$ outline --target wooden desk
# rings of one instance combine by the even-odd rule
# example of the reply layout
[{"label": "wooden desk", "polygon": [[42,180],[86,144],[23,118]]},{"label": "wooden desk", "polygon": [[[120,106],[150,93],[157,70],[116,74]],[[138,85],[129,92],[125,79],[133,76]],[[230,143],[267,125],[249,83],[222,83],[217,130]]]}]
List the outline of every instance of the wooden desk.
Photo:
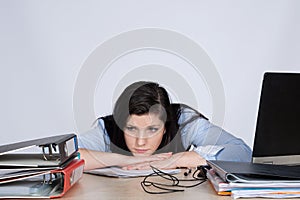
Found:
[{"label": "wooden desk", "polygon": [[149,194],[145,192],[142,188],[140,184],[143,178],[142,177],[134,178],[116,178],[106,177],[84,174],[82,178],[64,195],[62,199],[82,200],[103,199],[134,199],[152,200],[169,199],[175,200],[180,199],[187,199],[191,200],[195,199],[202,200],[232,200],[231,196],[218,196],[213,189],[208,181],[202,184],[192,188],[186,188],[184,192],[179,192],[167,194]]}]

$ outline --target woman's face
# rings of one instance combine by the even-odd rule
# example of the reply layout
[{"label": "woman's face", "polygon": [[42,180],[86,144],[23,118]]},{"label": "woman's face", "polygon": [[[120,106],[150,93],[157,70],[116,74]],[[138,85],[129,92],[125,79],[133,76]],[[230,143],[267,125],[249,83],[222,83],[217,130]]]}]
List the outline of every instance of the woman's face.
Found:
[{"label": "woman's face", "polygon": [[147,156],[151,155],[156,151],[160,144],[162,140],[165,130],[164,122],[160,119],[158,114],[149,113],[142,115],[130,115],[124,128],[124,135],[126,144],[128,148],[134,156]]}]

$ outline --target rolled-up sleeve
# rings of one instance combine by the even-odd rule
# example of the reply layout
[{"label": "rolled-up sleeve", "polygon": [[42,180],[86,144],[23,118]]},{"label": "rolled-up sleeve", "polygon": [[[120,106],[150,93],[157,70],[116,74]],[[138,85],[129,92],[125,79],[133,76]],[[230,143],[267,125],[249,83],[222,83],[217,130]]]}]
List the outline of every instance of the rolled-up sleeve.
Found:
[{"label": "rolled-up sleeve", "polygon": [[[219,127],[214,125],[207,120],[200,117],[196,117],[195,119],[184,125],[181,131],[181,136],[183,143],[184,147],[188,146],[192,144],[197,147],[193,150],[204,158],[208,160],[216,160],[239,161],[243,161],[247,162],[251,161],[252,152],[248,145],[241,139],[236,137]],[[179,123],[183,123],[195,115],[192,111],[188,110],[183,112]]]},{"label": "rolled-up sleeve", "polygon": [[98,123],[99,124],[92,129],[88,131],[78,135],[78,144],[79,148],[81,148],[98,151],[106,152],[110,151],[109,148],[110,141],[105,129],[103,120],[99,120]]}]

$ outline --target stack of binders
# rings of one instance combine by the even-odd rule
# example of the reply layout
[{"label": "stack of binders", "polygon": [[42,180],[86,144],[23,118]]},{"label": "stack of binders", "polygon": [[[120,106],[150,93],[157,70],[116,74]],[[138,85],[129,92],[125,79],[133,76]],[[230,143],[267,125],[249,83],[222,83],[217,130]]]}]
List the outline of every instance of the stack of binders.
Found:
[{"label": "stack of binders", "polygon": [[76,134],[66,134],[32,140],[0,146],[0,198],[55,198],[63,196],[82,176],[84,165],[84,160],[79,158],[77,138]]},{"label": "stack of binders", "polygon": [[262,164],[247,162],[214,161],[208,159],[207,163],[210,168],[207,172],[207,177],[217,194],[222,195],[231,195],[234,199],[239,198],[277,198],[275,199],[284,198],[300,198],[300,165],[280,165]]}]

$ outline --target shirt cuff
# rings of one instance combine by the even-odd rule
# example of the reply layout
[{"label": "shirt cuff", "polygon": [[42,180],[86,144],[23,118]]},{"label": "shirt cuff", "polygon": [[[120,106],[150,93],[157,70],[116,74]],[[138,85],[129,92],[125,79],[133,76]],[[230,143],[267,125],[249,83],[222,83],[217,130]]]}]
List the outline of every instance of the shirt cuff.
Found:
[{"label": "shirt cuff", "polygon": [[194,151],[200,155],[202,157],[207,160],[216,160],[216,157],[218,153],[224,149],[224,147],[223,146],[207,145],[205,146],[201,146],[197,147],[194,149],[192,150]]}]

